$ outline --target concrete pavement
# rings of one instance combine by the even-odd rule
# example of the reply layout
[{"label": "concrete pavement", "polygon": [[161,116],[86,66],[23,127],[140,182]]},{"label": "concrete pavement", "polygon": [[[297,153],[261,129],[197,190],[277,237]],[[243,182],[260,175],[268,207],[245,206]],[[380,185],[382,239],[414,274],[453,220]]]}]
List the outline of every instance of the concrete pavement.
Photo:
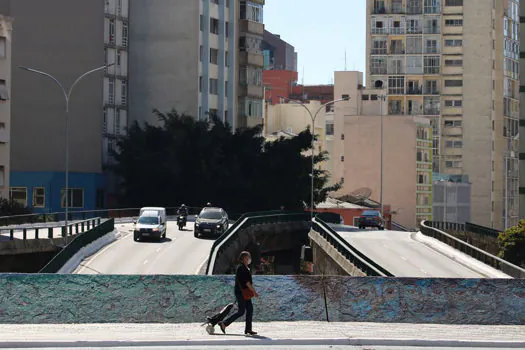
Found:
[{"label": "concrete pavement", "polygon": [[502,277],[496,271],[491,275],[487,275],[486,271],[478,271],[472,268],[476,266],[469,266],[452,259],[438,251],[412,238],[413,232],[389,231],[370,231],[366,230],[357,232],[337,232],[347,241],[374,261],[385,268],[397,277],[432,277],[455,278],[483,278],[487,277],[491,278]]},{"label": "concrete pavement", "polygon": [[132,232],[133,224],[116,224],[116,228],[120,231],[121,235],[119,239],[83,261],[74,272],[78,274],[139,274],[143,275],[162,274],[194,275],[199,273],[209,255],[210,249],[213,243],[212,239],[197,238],[193,237],[193,222],[188,222],[184,231],[179,231],[175,221],[168,221],[166,238],[160,242],[150,241],[134,242]]},{"label": "concrete pavement", "polygon": [[208,335],[203,327],[198,324],[115,324],[47,325],[43,324],[31,325],[0,325],[0,348],[94,348],[98,347],[111,348],[141,347],[148,348],[154,347],[167,348],[179,346],[199,348],[211,347],[215,348],[248,347],[255,346],[267,349],[272,348],[291,348],[307,346],[309,348],[327,348],[349,346],[369,348],[373,346],[408,348],[406,347],[467,348],[525,348],[525,326],[470,326],[407,324],[297,322],[254,323],[254,329],[260,332],[258,336],[245,336],[242,332],[244,328],[243,322],[237,322],[228,327],[226,336],[222,334]]}]

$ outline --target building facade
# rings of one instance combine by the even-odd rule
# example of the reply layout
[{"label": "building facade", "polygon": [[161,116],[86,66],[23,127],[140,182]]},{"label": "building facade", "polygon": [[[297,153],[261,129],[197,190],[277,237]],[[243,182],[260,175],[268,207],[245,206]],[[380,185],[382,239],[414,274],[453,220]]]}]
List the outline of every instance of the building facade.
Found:
[{"label": "building facade", "polygon": [[263,20],[264,1],[214,0],[182,1],[162,0],[156,1],[132,0],[130,7],[130,55],[130,120],[158,125],[158,120],[152,112],[155,108],[165,113],[174,109],[183,114],[194,116],[200,120],[206,119],[214,114],[234,128],[262,123],[263,103],[263,92],[262,75],[263,59],[261,47],[264,29]]},{"label": "building facade", "polygon": [[[520,197],[519,204],[519,215],[520,219],[525,219],[525,142],[520,142],[519,161],[519,174],[520,178],[519,197]],[[525,105],[525,74],[520,74],[520,107]],[[525,38],[525,9],[523,12],[520,5],[520,26],[519,24],[520,32],[520,43],[522,38]],[[525,108],[520,108],[519,131],[519,135],[525,135]],[[525,44],[520,46],[520,66],[525,63]]]},{"label": "building facade", "polygon": [[[71,210],[93,209],[106,206],[106,178],[103,172],[103,121],[105,105],[108,95],[104,96],[105,77],[107,73],[102,71],[91,74],[80,81],[72,93],[70,107],[69,178],[70,188],[69,193],[65,194],[65,103],[63,94],[49,78],[17,68],[12,73],[11,91],[12,95],[10,192],[12,198],[38,212],[64,211],[65,195],[69,196]],[[107,0],[82,1],[52,0],[42,2],[27,0],[0,0],[0,12],[16,19],[16,31],[13,31],[12,67],[25,66],[49,73],[68,87],[83,73],[102,66],[108,60],[105,54],[107,47],[104,37],[108,38],[109,30],[106,26]]]},{"label": "building facade", "polygon": [[519,2],[512,0],[367,0],[367,85],[386,88],[388,114],[395,115],[422,116],[430,120],[433,130],[433,171],[452,175],[468,175],[472,184],[472,222],[500,229],[515,224],[518,218],[518,115],[519,43],[518,18]]},{"label": "building facade", "polygon": [[[335,72],[334,99],[350,97],[350,100],[336,103],[334,107],[334,132],[331,158],[333,159],[333,178],[344,180],[343,188],[337,194],[342,196],[364,191],[374,202],[380,202],[381,192],[381,143],[383,146],[383,202],[391,205],[392,219],[405,227],[416,228],[419,221],[432,219],[432,128],[428,119],[416,116],[387,114],[388,103],[385,89],[368,89],[363,86],[363,73],[350,71]],[[381,140],[381,119],[383,124],[383,137]]]},{"label": "building facade", "polygon": [[11,118],[10,85],[11,87],[11,51],[12,29],[12,18],[0,15],[0,105],[0,197],[5,198],[9,198],[10,168],[10,140]]},{"label": "building facade", "polygon": [[435,173],[433,176],[433,205],[432,212],[434,221],[457,223],[463,224],[471,221],[470,216],[471,212],[470,193],[471,187],[467,177],[463,176],[443,175]]},{"label": "building facade", "polygon": [[274,34],[264,29],[263,51],[264,59],[264,70],[280,70],[297,72],[297,53],[292,45],[281,39],[280,35]]}]

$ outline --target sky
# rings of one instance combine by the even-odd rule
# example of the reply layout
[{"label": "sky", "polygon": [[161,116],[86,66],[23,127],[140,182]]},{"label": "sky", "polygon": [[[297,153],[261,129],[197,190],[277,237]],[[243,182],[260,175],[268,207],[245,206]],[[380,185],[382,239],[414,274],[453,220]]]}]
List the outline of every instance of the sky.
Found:
[{"label": "sky", "polygon": [[274,34],[279,34],[283,40],[294,46],[298,56],[298,62],[299,82],[309,85],[318,84],[332,84],[334,71],[345,70],[345,48],[346,50],[346,70],[356,70],[365,72],[366,28],[366,0],[266,0],[264,8],[264,23],[266,29]]}]

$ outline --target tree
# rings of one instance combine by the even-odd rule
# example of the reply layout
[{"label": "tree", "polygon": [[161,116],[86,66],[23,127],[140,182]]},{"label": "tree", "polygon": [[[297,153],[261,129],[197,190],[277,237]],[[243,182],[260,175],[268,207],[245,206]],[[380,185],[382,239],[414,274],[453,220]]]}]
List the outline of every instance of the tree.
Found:
[{"label": "tree", "polygon": [[31,214],[31,210],[18,202],[9,199],[3,198],[0,197],[0,216],[7,216],[20,215]]},{"label": "tree", "polygon": [[[155,111],[161,126],[131,124],[127,134],[118,144],[118,152],[114,153],[116,164],[113,170],[122,179],[120,198],[122,206],[138,207],[147,205],[175,206],[182,203],[197,207],[209,202],[222,206],[233,214],[262,210],[274,210],[284,206],[289,210],[301,209],[303,202],[310,203],[310,157],[305,154],[310,148],[312,134],[307,130],[292,138],[268,142],[261,136],[261,127],[244,128],[232,133],[229,126],[212,115],[209,121],[199,121],[189,116],[181,115],[174,111],[165,114]],[[331,188],[325,187],[330,175],[325,171],[315,170],[315,201],[323,201]],[[326,159],[326,152],[315,156],[316,165]]]},{"label": "tree", "polygon": [[517,226],[509,228],[503,232],[499,234],[498,239],[498,244],[500,248],[499,256],[503,259],[519,266],[524,265],[525,263],[525,220],[520,220]]}]

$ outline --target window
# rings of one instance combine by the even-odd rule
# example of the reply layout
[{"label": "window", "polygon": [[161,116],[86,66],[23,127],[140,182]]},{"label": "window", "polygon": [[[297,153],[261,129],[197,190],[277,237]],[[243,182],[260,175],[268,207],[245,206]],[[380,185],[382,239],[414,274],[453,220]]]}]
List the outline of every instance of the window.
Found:
[{"label": "window", "polygon": [[217,95],[218,93],[218,79],[210,78],[209,81],[209,93],[213,95]]},{"label": "window", "polygon": [[446,161],[445,164],[446,167],[449,168],[461,168],[462,166],[462,161]]},{"label": "window", "polygon": [[424,0],[424,13],[427,14],[436,14],[442,12],[440,11],[441,7],[441,0]]},{"label": "window", "polygon": [[200,27],[200,31],[203,31],[204,29],[204,16],[202,15],[200,15],[199,20]]},{"label": "window", "polygon": [[203,86],[203,77],[201,76],[199,76],[199,92],[202,92]]},{"label": "window", "polygon": [[113,19],[109,20],[109,42],[110,44],[114,44],[115,42],[115,21],[116,20]]},{"label": "window", "polygon": [[334,135],[334,123],[332,122],[327,122],[326,125],[326,134],[327,136],[331,136]]},{"label": "window", "polygon": [[463,63],[463,60],[461,59],[458,59],[454,60],[445,60],[445,66],[450,66],[461,67]]},{"label": "window", "polygon": [[5,168],[4,166],[0,166],[0,187],[4,187],[5,185]]},{"label": "window", "polygon": [[447,127],[461,127],[462,125],[462,121],[460,120],[445,120],[444,122],[444,126]]},{"label": "window", "polygon": [[348,94],[342,94],[341,99],[345,100],[349,100],[350,98]]},{"label": "window", "polygon": [[210,108],[208,112],[209,117],[218,117],[218,110],[216,109]]},{"label": "window", "polygon": [[126,81],[122,81],[121,90],[121,104],[122,106],[126,106],[127,104],[127,83]]},{"label": "window", "polygon": [[122,45],[123,47],[127,47],[128,43],[128,24],[125,22],[124,21],[122,28]]},{"label": "window", "polygon": [[341,156],[341,162],[344,162],[344,156]]},{"label": "window", "polygon": [[201,45],[200,44],[199,53],[199,58],[200,62],[202,62],[204,54],[203,50],[203,46]]},{"label": "window", "polygon": [[463,6],[463,0],[445,0],[445,6]]},{"label": "window", "polygon": [[405,77],[401,76],[396,76],[398,77],[389,77],[388,80],[388,93],[396,95],[395,94],[399,95],[400,94],[404,94]]},{"label": "window", "polygon": [[445,40],[445,46],[450,47],[458,47],[462,46],[462,40],[460,39],[448,39],[450,40]]},{"label": "window", "polygon": [[425,53],[439,53],[439,49],[438,40],[436,39],[425,39]]},{"label": "window", "polygon": [[114,104],[115,94],[115,82],[113,78],[110,78],[108,84],[109,95],[108,100],[109,104]]},{"label": "window", "polygon": [[15,202],[16,202],[25,207],[27,207],[27,188],[23,187],[11,187],[10,190],[10,199]]},{"label": "window", "polygon": [[7,48],[6,43],[6,37],[0,37],[0,57],[6,57],[6,52]]},{"label": "window", "polygon": [[219,20],[215,18],[210,18],[210,33],[219,35]]},{"label": "window", "polygon": [[462,148],[462,141],[456,140],[447,140],[446,143],[446,147],[449,148]]},{"label": "window", "polygon": [[121,66],[121,53],[119,49],[117,52],[117,66]]},{"label": "window", "polygon": [[32,206],[37,208],[41,208],[45,207],[45,188],[43,187],[34,187],[33,189],[33,193]]},{"label": "window", "polygon": [[225,51],[225,66],[228,67],[230,66],[229,59],[229,52],[227,51]]},{"label": "window", "polygon": [[[84,189],[80,188],[71,188],[67,190],[69,191],[68,199],[69,203],[68,202],[68,207],[73,208],[83,208],[84,206]],[[65,189],[61,189],[61,204],[62,208],[65,208],[66,200],[65,193]]]},{"label": "window", "polygon": [[462,87],[462,80],[445,80],[445,87]]},{"label": "window", "polygon": [[229,22],[225,22],[225,37],[227,37],[228,39],[229,35]]},{"label": "window", "polygon": [[115,135],[119,135],[120,134],[121,124],[121,120],[120,111],[121,110],[117,109],[115,114],[115,118],[114,127],[115,128],[114,133]]},{"label": "window", "polygon": [[451,26],[456,27],[463,26],[463,20],[461,19],[449,19],[445,20],[445,26]]},{"label": "window", "polygon": [[438,56],[425,56],[424,59],[424,74],[439,74],[440,72],[440,57]]},{"label": "window", "polygon": [[210,48],[210,60],[209,58],[210,63],[214,64],[218,64],[218,60],[219,50],[212,48]]},{"label": "window", "polygon": [[462,107],[462,100],[445,100],[445,106],[448,107]]},{"label": "window", "polygon": [[369,95],[368,94],[364,94],[363,96],[362,94],[362,100],[364,101],[368,101],[369,99]]},{"label": "window", "polygon": [[387,74],[387,61],[385,57],[376,57],[372,56],[371,59],[371,74],[374,75],[383,74]]},{"label": "window", "polygon": [[104,109],[103,114],[103,133],[107,133],[107,111],[108,110]]},{"label": "window", "polygon": [[250,2],[251,1],[241,1],[240,6],[240,18],[244,20],[255,21],[253,22],[263,23],[263,5]]},{"label": "window", "polygon": [[226,79],[224,87],[224,91],[225,97],[228,97],[228,82]]}]

